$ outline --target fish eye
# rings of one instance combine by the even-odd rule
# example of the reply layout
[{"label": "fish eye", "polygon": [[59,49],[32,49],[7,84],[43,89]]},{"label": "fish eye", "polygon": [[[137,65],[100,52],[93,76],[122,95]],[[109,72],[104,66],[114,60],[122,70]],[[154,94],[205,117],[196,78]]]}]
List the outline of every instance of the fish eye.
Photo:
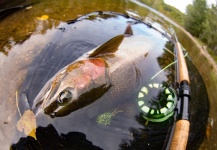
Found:
[{"label": "fish eye", "polygon": [[72,93],[69,91],[65,90],[61,92],[60,93],[58,97],[57,101],[59,105],[64,105],[68,103],[71,99],[72,97]]}]

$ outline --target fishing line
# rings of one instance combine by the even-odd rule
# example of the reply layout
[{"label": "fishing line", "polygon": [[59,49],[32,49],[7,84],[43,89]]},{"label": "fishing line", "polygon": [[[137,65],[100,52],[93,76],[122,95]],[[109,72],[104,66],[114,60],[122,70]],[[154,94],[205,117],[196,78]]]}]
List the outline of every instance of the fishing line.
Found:
[{"label": "fishing line", "polygon": [[[177,60],[174,61],[162,69],[158,72],[152,77],[151,76],[151,80],[152,80],[156,77],[162,72],[174,64],[177,63]],[[184,57],[186,57],[188,54],[186,50],[185,53]]]}]

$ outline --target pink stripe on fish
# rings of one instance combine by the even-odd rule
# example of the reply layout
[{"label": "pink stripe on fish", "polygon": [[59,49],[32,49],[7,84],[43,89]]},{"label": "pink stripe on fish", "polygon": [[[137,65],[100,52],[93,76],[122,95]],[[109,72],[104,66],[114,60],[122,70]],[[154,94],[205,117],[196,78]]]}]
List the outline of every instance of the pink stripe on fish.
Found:
[{"label": "pink stripe on fish", "polygon": [[79,65],[73,66],[69,66],[67,69],[68,72],[73,70],[76,69],[77,76],[72,79],[75,85],[74,86],[79,89],[86,87],[92,82],[94,82],[99,78],[105,78],[107,66],[105,61],[103,59],[97,58],[95,59],[83,60],[76,63],[79,63]]}]

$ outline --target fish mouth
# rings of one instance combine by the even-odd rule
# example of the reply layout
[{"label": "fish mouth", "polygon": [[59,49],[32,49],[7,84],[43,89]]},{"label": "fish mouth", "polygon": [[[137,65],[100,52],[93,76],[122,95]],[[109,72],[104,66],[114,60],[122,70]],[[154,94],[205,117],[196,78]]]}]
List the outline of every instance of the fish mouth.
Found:
[{"label": "fish mouth", "polygon": [[56,101],[52,102],[48,107],[44,107],[44,99],[43,99],[41,100],[37,103],[38,104],[33,105],[32,109],[35,115],[37,116],[42,113],[48,115],[52,118],[54,118],[56,113],[54,112],[57,111],[58,107],[61,107],[59,106],[58,106]]},{"label": "fish mouth", "polygon": [[43,107],[44,113],[48,115],[52,118],[56,117],[56,112],[59,107],[60,107],[57,103],[56,101],[53,101],[48,107],[44,108]]}]

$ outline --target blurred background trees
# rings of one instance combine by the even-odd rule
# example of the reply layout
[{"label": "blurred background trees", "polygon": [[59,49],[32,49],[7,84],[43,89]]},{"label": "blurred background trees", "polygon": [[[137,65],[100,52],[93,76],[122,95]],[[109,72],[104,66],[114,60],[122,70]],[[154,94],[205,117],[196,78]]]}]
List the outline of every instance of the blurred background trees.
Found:
[{"label": "blurred background trees", "polygon": [[211,5],[211,6],[207,4],[207,0],[193,0],[193,4],[188,5],[186,9],[186,13],[185,14],[173,7],[164,3],[164,0],[138,0],[152,7],[175,21],[181,25],[189,32],[195,37],[199,39],[203,42],[213,51],[216,56],[217,54],[217,0],[216,1],[216,3]]},{"label": "blurred background trees", "polygon": [[215,4],[213,4],[210,6],[207,5],[207,1],[205,0],[194,0],[192,5],[188,5],[186,11],[186,17],[184,23],[184,25],[187,31],[188,31],[194,36],[198,38],[208,45],[209,48],[216,54],[217,54],[217,5]]}]

